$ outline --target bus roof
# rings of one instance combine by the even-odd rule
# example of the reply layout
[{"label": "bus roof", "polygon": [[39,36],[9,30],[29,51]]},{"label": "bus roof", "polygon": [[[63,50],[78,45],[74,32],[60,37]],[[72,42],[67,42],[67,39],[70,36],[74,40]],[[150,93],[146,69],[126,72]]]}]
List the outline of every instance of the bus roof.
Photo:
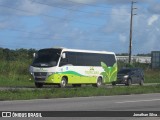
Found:
[{"label": "bus roof", "polygon": [[106,54],[114,54],[115,56],[115,53],[114,52],[104,51],[99,51],[89,50],[75,49],[71,49],[60,47],[58,48],[54,48],[57,49],[62,49],[63,52],[66,51],[79,52],[89,53],[93,53]]}]

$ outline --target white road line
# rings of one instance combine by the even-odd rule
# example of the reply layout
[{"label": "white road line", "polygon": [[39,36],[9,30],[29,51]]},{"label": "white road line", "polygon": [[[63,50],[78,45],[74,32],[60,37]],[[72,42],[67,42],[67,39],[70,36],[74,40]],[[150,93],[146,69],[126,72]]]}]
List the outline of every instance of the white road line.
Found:
[{"label": "white road line", "polygon": [[129,101],[115,102],[118,103],[130,103],[139,102],[143,102],[156,101],[160,101],[160,99],[150,99],[148,100],[141,100]]}]

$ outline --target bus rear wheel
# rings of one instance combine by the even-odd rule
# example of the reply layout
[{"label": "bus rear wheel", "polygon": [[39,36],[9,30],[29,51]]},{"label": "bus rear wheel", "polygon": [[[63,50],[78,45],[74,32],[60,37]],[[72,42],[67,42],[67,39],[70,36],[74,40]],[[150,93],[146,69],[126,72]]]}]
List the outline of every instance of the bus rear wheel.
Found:
[{"label": "bus rear wheel", "polygon": [[101,87],[103,83],[102,84],[102,79],[103,78],[99,77],[98,76],[97,83],[92,85],[92,86],[97,87]]},{"label": "bus rear wheel", "polygon": [[37,88],[42,88],[43,87],[43,83],[39,83],[35,82],[36,89]]},{"label": "bus rear wheel", "polygon": [[112,86],[115,86],[116,84],[116,82],[114,80],[112,83]]}]

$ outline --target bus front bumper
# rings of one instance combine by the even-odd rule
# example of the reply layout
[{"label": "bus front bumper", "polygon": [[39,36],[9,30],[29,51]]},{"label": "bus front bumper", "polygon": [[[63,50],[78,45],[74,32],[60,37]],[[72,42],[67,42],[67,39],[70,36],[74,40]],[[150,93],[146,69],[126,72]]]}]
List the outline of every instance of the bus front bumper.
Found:
[{"label": "bus front bumper", "polygon": [[61,77],[60,75],[54,73],[40,72],[34,72],[33,75],[34,79],[36,83],[42,83],[46,84],[44,83],[49,84],[53,84],[56,83],[54,84],[60,83]]}]

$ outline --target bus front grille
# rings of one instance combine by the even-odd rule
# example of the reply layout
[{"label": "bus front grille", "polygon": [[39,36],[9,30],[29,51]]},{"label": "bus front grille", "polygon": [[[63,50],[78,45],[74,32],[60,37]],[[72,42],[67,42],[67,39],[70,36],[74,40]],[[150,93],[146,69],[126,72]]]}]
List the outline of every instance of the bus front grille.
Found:
[{"label": "bus front grille", "polygon": [[34,76],[45,76],[46,77],[47,76],[47,72],[34,72]]},{"label": "bus front grille", "polygon": [[39,78],[35,77],[35,80],[38,81],[45,81],[45,78]]},{"label": "bus front grille", "polygon": [[45,81],[45,80],[47,76],[47,72],[34,72],[34,76],[36,81]]}]

